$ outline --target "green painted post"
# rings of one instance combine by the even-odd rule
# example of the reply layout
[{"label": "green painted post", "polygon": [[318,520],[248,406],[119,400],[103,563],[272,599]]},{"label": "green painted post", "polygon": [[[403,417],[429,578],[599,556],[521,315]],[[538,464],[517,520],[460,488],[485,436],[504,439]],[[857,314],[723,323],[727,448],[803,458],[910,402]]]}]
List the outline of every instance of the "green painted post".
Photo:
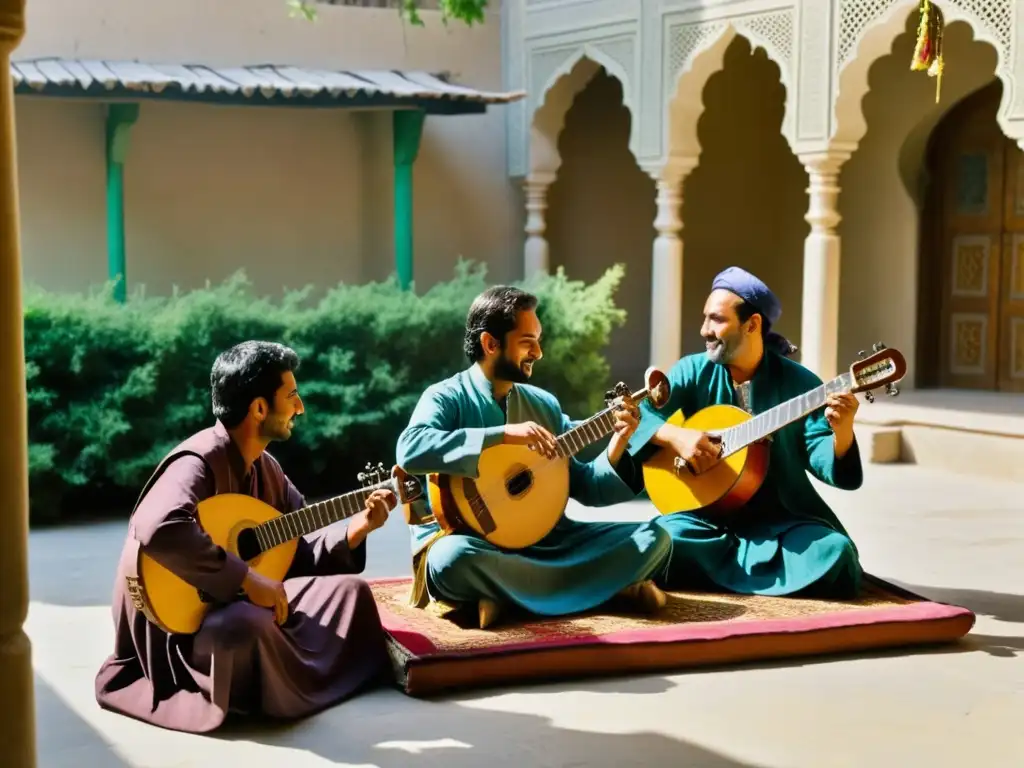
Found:
[{"label": "green painted post", "polygon": [[106,124],[107,204],[108,278],[117,281],[114,291],[114,299],[122,304],[126,298],[126,250],[124,224],[124,178],[123,169],[127,151],[130,128],[138,119],[140,105],[131,103],[115,103],[109,105]]},{"label": "green painted post", "polygon": [[414,229],[413,224],[413,168],[419,149],[425,113],[418,110],[394,110],[393,115],[393,151],[395,175],[394,180],[394,228],[396,271],[401,288],[406,291],[411,287],[413,276]]}]

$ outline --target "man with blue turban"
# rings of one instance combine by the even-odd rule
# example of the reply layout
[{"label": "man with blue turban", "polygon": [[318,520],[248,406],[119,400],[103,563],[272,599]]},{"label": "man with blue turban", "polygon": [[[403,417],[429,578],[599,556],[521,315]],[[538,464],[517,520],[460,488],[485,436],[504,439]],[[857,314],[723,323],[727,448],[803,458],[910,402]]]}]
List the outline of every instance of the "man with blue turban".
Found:
[{"label": "man with blue turban", "polygon": [[[772,435],[768,475],[758,491],[743,508],[720,516],[679,511],[656,518],[672,537],[673,549],[666,571],[656,582],[663,588],[721,590],[750,594],[852,598],[859,592],[862,574],[856,547],[843,526],[809,481],[807,470],[823,483],[853,491],[863,483],[862,463],[852,427],[858,404],[855,394],[830,395],[824,408],[791,423]],[[740,405],[756,415],[822,385],[816,374],[789,358],[796,348],[771,328],[781,316],[781,304],[765,283],[742,268],[730,267],[716,277],[704,307],[703,335],[707,353],[684,356],[669,372],[670,400],[659,410],[643,402],[641,423],[631,439],[629,453],[644,461],[662,446],[678,454],[680,470],[701,473],[719,460],[720,446],[715,436],[665,423],[679,409],[688,417],[708,406],[718,404]]]}]

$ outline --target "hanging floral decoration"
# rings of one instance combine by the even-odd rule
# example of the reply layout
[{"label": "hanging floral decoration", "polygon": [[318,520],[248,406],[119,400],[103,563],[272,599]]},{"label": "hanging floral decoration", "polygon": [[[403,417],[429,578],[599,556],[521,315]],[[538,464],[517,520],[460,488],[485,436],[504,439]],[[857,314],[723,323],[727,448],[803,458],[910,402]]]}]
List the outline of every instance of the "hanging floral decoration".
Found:
[{"label": "hanging floral decoration", "polygon": [[943,38],[944,18],[940,9],[929,0],[921,0],[920,9],[920,20],[918,28],[918,35],[911,65],[911,71],[920,71],[927,70],[928,75],[936,78],[936,103],[940,101],[942,76],[944,68],[943,47]]}]

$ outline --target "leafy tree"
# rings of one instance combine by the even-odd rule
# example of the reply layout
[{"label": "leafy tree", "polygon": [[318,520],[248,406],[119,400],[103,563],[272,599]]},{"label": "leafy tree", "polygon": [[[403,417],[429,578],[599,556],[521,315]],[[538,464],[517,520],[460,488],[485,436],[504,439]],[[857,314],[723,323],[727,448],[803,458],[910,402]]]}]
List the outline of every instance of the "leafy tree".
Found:
[{"label": "leafy tree", "polygon": [[[488,4],[488,0],[440,0],[439,5],[443,23],[447,24],[449,20],[460,21],[471,27],[474,23],[483,23],[485,10]],[[401,4],[398,9],[400,17],[417,27],[425,25],[419,13],[422,0],[401,0]],[[315,0],[288,0],[288,5],[293,16],[313,21],[316,17]]]}]

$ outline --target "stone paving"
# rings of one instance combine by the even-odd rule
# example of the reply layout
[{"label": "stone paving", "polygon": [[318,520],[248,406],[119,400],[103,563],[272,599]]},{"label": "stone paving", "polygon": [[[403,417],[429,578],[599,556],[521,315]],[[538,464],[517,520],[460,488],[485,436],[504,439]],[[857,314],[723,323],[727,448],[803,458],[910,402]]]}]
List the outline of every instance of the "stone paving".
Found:
[{"label": "stone paving", "polygon": [[[108,599],[124,526],[108,524],[35,532],[31,538],[31,603],[27,628],[34,645],[39,763],[42,768],[156,768],[222,766],[235,759],[250,767],[377,766],[381,768],[460,768],[474,766],[696,766],[712,768],[781,768],[963,766],[990,768],[1024,766],[1024,493],[1024,486],[897,465],[871,465],[860,493],[821,489],[856,537],[868,570],[932,598],[968,606],[978,613],[978,622],[965,643],[940,649],[749,665],[741,667],[486,690],[422,702],[388,689],[373,692],[297,725],[200,737],[158,730],[99,710],[93,699],[93,675],[112,642]],[[408,574],[407,533],[396,517],[373,537],[367,576]],[[631,504],[602,512],[571,510],[575,516],[639,519],[650,516],[650,506]]]}]

